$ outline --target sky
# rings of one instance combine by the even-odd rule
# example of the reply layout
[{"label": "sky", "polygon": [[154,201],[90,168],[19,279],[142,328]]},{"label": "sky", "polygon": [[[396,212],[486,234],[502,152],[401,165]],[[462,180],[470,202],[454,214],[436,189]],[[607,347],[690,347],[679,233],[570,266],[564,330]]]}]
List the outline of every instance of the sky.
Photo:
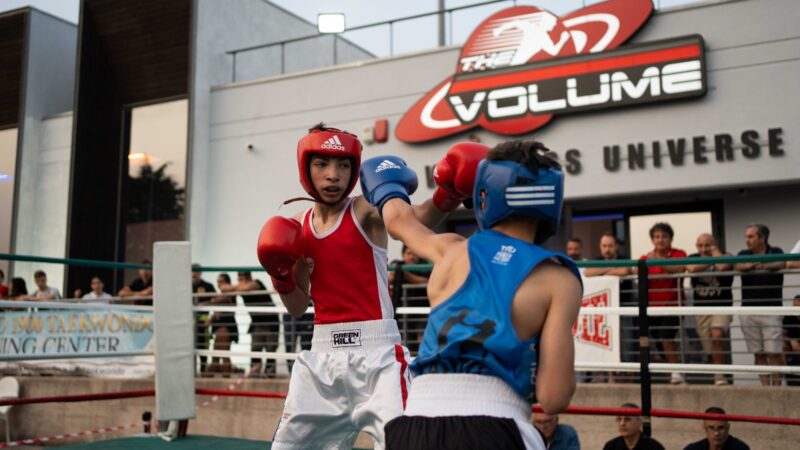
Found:
[{"label": "sky", "polygon": [[[328,12],[340,12],[345,14],[347,28],[376,23],[404,17],[436,11],[440,0],[271,0],[272,2],[312,23],[316,23],[317,14]],[[438,43],[437,21],[434,15],[425,18],[401,22],[393,26],[392,46],[390,42],[388,25],[361,31],[347,32],[342,36],[378,56],[417,51],[436,47]],[[513,5],[535,5],[559,15],[578,9],[588,4],[598,3],[599,0],[509,0],[457,12],[452,13],[452,31],[450,27],[451,18],[446,19],[446,45],[463,43],[474,28],[484,19],[495,12]],[[0,0],[0,12],[15,9],[29,5],[73,23],[78,23],[80,0]],[[480,0],[445,0],[445,8],[455,8],[484,2]],[[698,0],[654,0],[656,7],[668,7],[695,2]]]}]

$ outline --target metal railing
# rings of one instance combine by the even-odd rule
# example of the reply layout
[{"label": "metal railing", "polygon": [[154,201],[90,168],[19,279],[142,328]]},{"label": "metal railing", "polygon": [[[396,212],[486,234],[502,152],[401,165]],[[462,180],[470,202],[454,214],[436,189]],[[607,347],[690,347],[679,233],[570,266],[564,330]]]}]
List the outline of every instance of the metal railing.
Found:
[{"label": "metal railing", "polygon": [[[268,52],[273,49],[279,49],[280,70],[278,74],[287,74],[287,48],[307,41],[328,39],[332,39],[332,65],[340,64],[339,53],[339,41],[355,46],[356,37],[348,38],[348,34],[354,34],[360,31],[375,29],[386,28],[388,33],[388,51],[384,54],[374,51],[370,52],[377,57],[394,56],[396,49],[396,25],[438,16],[445,16],[445,20],[440,23],[447,22],[447,32],[440,31],[438,42],[413,50],[418,51],[448,45],[454,45],[464,42],[468,35],[457,39],[454,35],[454,14],[500,3],[517,5],[517,0],[491,0],[424,13],[415,14],[378,22],[351,27],[339,34],[327,34],[315,33],[303,36],[233,49],[225,52],[232,57],[231,82],[243,81],[242,77],[237,76],[237,68],[242,56],[247,54],[262,51]],[[667,7],[699,2],[703,0],[653,0],[654,8],[658,10]],[[575,0],[571,6],[575,8],[587,6],[601,1]],[[250,75],[246,79],[253,79],[270,75],[273,73],[262,72]],[[415,27],[414,32],[415,36],[419,35],[419,29]],[[543,8],[550,5],[542,4]],[[559,6],[564,7],[562,2]],[[345,62],[355,62],[355,60]]]}]

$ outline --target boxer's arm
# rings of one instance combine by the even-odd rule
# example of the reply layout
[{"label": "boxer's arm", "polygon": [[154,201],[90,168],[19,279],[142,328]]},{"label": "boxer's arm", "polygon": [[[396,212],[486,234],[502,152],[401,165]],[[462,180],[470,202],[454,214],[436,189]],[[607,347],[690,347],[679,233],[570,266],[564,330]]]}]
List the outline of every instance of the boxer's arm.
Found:
[{"label": "boxer's arm", "polygon": [[438,227],[445,219],[449,214],[449,212],[445,212],[436,207],[432,199],[428,199],[421,204],[412,206],[414,213],[421,223],[432,229]]},{"label": "boxer's arm", "polygon": [[383,206],[383,221],[390,236],[403,242],[418,256],[428,260],[434,264],[438,263],[444,255],[449,245],[464,240],[462,236],[453,233],[437,234],[420,221],[415,212],[414,208],[400,199],[391,199]]},{"label": "boxer's arm", "polygon": [[288,311],[294,318],[299,319],[307,310],[310,303],[310,297],[309,292],[310,285],[308,269],[305,262],[301,259],[296,262],[294,268],[294,272],[297,288],[287,294],[279,293],[281,301]]},{"label": "boxer's arm", "polygon": [[581,302],[582,290],[580,283],[568,270],[561,268],[550,269],[547,274],[551,290],[550,304],[541,330],[538,368],[536,378],[536,397],[545,412],[549,414],[558,414],[567,408],[575,391],[573,325],[577,318]]}]

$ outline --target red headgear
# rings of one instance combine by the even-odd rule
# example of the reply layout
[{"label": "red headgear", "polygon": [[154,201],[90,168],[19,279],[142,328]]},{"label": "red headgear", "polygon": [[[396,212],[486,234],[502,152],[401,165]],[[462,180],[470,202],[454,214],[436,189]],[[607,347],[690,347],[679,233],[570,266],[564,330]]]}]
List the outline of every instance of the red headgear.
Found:
[{"label": "red headgear", "polygon": [[362,146],[357,136],[348,132],[333,128],[315,128],[298,141],[297,157],[300,181],[305,191],[317,201],[324,202],[321,197],[316,191],[310,178],[310,160],[313,155],[350,158],[352,162],[351,177],[343,197],[347,197],[354,188],[356,184],[360,167]]}]

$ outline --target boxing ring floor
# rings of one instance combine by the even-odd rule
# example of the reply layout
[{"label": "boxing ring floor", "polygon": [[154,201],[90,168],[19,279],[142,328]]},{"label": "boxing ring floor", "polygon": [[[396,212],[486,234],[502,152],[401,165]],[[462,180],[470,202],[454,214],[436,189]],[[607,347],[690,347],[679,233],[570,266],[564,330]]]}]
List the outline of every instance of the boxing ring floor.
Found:
[{"label": "boxing ring floor", "polygon": [[123,438],[99,441],[82,444],[59,447],[63,449],[78,450],[95,450],[113,448],[117,450],[181,450],[185,449],[202,450],[206,449],[245,450],[263,450],[271,448],[271,442],[208,436],[191,435],[169,442],[153,435],[142,435]]}]

